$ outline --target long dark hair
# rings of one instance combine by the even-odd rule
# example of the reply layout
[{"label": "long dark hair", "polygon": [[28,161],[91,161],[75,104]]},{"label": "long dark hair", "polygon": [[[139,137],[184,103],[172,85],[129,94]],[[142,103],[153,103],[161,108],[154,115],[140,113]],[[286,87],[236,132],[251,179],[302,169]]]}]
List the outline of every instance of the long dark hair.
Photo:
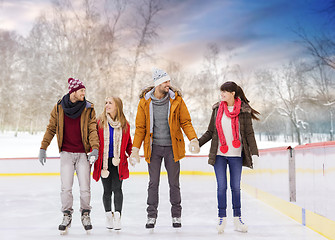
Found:
[{"label": "long dark hair", "polygon": [[235,92],[235,94],[234,98],[238,98],[238,97],[251,108],[251,115],[252,119],[259,120],[258,115],[261,114],[250,106],[249,101],[246,97],[241,87],[236,84],[235,82],[229,81],[224,83],[223,83],[220,88],[221,91],[231,92]]}]

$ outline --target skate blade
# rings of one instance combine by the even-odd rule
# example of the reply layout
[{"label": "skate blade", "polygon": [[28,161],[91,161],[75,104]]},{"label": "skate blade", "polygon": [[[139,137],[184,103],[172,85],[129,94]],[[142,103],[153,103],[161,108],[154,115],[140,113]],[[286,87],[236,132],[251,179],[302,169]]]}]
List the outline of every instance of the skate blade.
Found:
[{"label": "skate blade", "polygon": [[64,231],[60,231],[60,235],[67,235],[68,233],[68,229],[67,227]]},{"label": "skate blade", "polygon": [[248,228],[244,228],[242,229],[235,229],[235,231],[243,233],[247,233],[248,232]]},{"label": "skate blade", "polygon": [[91,228],[90,230],[86,230],[86,234],[89,235],[91,234]]}]

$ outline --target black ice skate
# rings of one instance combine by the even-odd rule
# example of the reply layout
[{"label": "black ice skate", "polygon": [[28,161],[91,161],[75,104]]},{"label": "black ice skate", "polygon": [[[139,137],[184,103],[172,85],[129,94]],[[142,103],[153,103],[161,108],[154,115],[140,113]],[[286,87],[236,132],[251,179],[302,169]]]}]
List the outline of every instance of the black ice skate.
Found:
[{"label": "black ice skate", "polygon": [[151,229],[155,227],[156,222],[156,218],[149,218],[148,217],[147,222],[145,227],[148,229]]},{"label": "black ice skate", "polygon": [[172,220],[172,226],[175,228],[181,228],[182,224],[181,226],[181,218],[179,217],[173,217]]},{"label": "black ice skate", "polygon": [[68,230],[71,226],[72,216],[70,212],[71,211],[64,211],[63,220],[61,224],[60,224],[58,228],[60,232],[61,235],[66,234]]},{"label": "black ice skate", "polygon": [[81,220],[85,230],[87,231],[88,234],[92,228],[92,226],[90,218],[90,210],[83,210],[82,213]]}]

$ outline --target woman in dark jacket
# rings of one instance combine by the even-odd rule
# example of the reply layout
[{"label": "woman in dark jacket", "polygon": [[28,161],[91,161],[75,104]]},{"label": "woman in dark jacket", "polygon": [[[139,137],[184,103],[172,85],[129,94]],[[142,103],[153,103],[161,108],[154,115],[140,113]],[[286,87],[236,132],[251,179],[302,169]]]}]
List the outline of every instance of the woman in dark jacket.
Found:
[{"label": "woman in dark jacket", "polygon": [[214,166],[217,183],[218,213],[218,222],[217,229],[219,233],[223,232],[226,224],[227,194],[227,165],[229,165],[230,179],[232,198],[234,225],[236,231],[247,232],[247,225],[242,222],[241,217],[241,207],[240,186],[242,166],[253,167],[252,160],[258,157],[258,150],[254,134],[252,123],[252,119],[259,120],[257,116],[260,113],[250,107],[248,99],[245,96],[243,90],[234,82],[226,82],[220,86],[222,101],[214,104],[211,119],[207,131],[203,134],[199,140],[200,147],[210,140],[212,140],[210,150],[208,163]]},{"label": "woman in dark jacket", "polygon": [[[129,178],[129,172],[127,159],[131,152],[132,144],[130,134],[130,128],[123,112],[123,105],[121,99],[117,97],[108,97],[106,100],[104,110],[98,119],[98,130],[100,143],[99,156],[94,166],[93,178],[97,181],[101,178],[104,190],[103,197],[103,203],[106,214],[106,227],[110,229],[121,230],[121,214],[123,201],[122,182],[125,179]],[[112,211],[112,194],[114,194],[114,214]]]}]

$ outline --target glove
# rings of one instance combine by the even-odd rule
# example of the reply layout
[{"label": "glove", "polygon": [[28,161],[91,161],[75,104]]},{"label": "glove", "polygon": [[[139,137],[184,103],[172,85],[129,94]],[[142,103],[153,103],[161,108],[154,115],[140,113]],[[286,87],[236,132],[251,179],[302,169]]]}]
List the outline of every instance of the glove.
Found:
[{"label": "glove", "polygon": [[259,158],[259,156],[257,155],[252,155],[252,160],[254,164],[256,161],[256,164]]},{"label": "glove", "polygon": [[39,156],[38,155],[39,159],[39,160],[42,165],[43,167],[46,162],[46,150],[44,149],[40,149]]},{"label": "glove", "polygon": [[129,163],[133,166],[135,166],[135,164],[140,162],[139,150],[140,149],[136,147],[132,147],[132,152],[129,158]]},{"label": "glove", "polygon": [[98,149],[93,149],[91,153],[88,154],[88,161],[91,163],[89,164],[94,164],[94,163],[98,158]]},{"label": "glove", "polygon": [[189,146],[189,151],[194,154],[198,154],[200,151],[199,142],[197,138],[195,138],[191,140]]}]

